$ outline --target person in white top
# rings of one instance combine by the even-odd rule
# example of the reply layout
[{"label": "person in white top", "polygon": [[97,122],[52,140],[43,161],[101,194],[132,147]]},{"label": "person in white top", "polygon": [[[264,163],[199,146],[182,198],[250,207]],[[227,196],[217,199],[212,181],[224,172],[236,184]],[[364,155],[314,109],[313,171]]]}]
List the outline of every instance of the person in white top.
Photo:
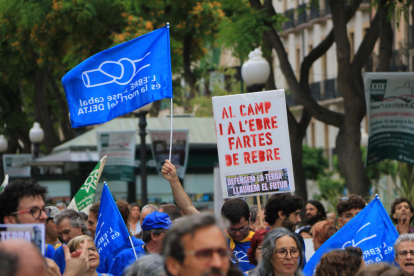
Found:
[{"label": "person in white top", "polygon": [[140,218],[141,212],[141,208],[137,203],[133,203],[129,206],[131,207],[130,224],[130,230],[132,235],[136,235],[141,233],[142,229],[141,228]]}]

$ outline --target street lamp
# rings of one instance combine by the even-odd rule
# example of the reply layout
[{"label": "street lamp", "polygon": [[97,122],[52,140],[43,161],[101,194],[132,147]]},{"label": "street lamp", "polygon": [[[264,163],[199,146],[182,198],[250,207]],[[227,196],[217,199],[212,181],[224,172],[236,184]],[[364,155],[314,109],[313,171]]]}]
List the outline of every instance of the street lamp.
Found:
[{"label": "street lamp", "polygon": [[[34,122],[34,124],[32,128],[30,129],[29,134],[30,141],[33,143],[33,153],[34,159],[37,159],[39,156],[39,147],[44,138],[44,132],[39,123],[38,122]],[[36,166],[33,173],[35,174],[38,174],[38,169]]]},{"label": "street lamp", "polygon": [[[147,184],[147,179],[146,156],[146,145],[145,138],[147,133],[146,132],[146,125],[147,127],[146,117],[147,113],[151,110],[152,106],[152,103],[148,104],[135,111],[139,117],[139,121],[138,125],[139,129],[139,134],[141,139],[140,150],[140,155],[141,163],[140,161],[141,181],[141,205],[144,206],[148,203]],[[135,193],[134,196],[135,198]]]},{"label": "street lamp", "polygon": [[266,59],[262,58],[262,51],[257,47],[255,50],[249,53],[249,58],[243,65],[241,71],[242,77],[247,86],[247,92],[253,92],[262,91],[269,76],[270,72],[270,66]]},{"label": "street lamp", "polygon": [[5,135],[0,135],[0,182],[3,182],[4,177],[3,160],[3,156],[4,152],[6,152],[8,147],[8,143],[4,136]]}]

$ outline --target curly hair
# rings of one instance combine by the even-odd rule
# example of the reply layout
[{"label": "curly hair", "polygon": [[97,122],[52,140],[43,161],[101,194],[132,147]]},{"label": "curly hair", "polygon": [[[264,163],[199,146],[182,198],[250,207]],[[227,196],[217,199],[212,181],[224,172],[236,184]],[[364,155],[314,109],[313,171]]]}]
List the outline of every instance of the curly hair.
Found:
[{"label": "curly hair", "polygon": [[250,242],[250,247],[247,252],[247,256],[250,264],[255,265],[257,266],[258,262],[255,255],[256,250],[263,241],[264,237],[270,230],[262,230],[264,229],[256,231],[252,238]]},{"label": "curly hair", "polygon": [[331,221],[326,220],[318,222],[317,222],[312,228],[311,232],[313,236],[313,239],[316,240],[322,244],[326,241],[334,234],[338,231],[334,225],[335,224]]},{"label": "curly hair", "polygon": [[299,197],[288,193],[278,193],[280,194],[275,194],[271,197],[269,199],[266,204],[265,209],[265,218],[266,222],[268,222],[270,226],[274,225],[279,216],[278,212],[281,211],[287,216],[294,212],[303,208],[304,204],[303,200]]},{"label": "curly hair", "polygon": [[47,192],[47,188],[39,185],[38,183],[33,180],[17,180],[9,183],[4,190],[0,195],[0,222],[4,224],[4,217],[14,212],[18,209],[20,203],[20,199],[27,197],[34,197],[41,196],[44,202]]},{"label": "curly hair", "polygon": [[396,267],[387,263],[374,263],[361,269],[356,275],[357,276],[402,276],[404,275],[402,271]]},{"label": "curly hair", "polygon": [[353,194],[346,197],[339,199],[337,206],[337,212],[339,217],[341,217],[343,213],[349,211],[353,209],[360,209],[362,210],[366,205],[365,200],[361,197]]},{"label": "curly hair", "polygon": [[343,250],[334,250],[323,255],[319,263],[316,268],[315,276],[342,276],[355,275],[358,271],[360,269],[363,258],[362,250],[358,247],[348,247]]},{"label": "curly hair", "polygon": [[[411,202],[406,198],[402,197],[398,197],[400,198],[395,199],[391,206],[391,218],[394,222],[395,223],[397,223],[397,221],[392,215],[395,213],[397,205],[401,204],[401,203],[405,202],[409,205],[411,214],[412,213],[414,213],[414,207],[413,207]],[[412,220],[413,222],[414,216],[412,216],[410,222],[411,224]]]},{"label": "curly hair", "polygon": [[129,219],[131,211],[129,204],[125,200],[119,199],[116,202],[116,204],[122,217],[125,224],[129,229]]},{"label": "curly hair", "polygon": [[241,218],[243,218],[244,217],[247,222],[249,221],[250,213],[249,207],[247,203],[243,200],[238,198],[234,198],[234,199],[227,200],[223,205],[221,209],[221,216],[229,220],[231,224],[236,224],[240,222]]}]

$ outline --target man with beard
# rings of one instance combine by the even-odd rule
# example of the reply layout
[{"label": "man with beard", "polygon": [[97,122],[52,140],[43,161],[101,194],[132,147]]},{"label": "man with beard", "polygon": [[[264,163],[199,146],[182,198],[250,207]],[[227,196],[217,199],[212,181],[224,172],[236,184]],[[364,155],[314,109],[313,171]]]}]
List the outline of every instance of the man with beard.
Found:
[{"label": "man with beard", "polygon": [[305,209],[306,211],[304,220],[307,225],[295,231],[296,233],[309,232],[313,225],[318,222],[327,219],[325,208],[323,206],[319,201],[315,200],[309,200],[306,202]]},{"label": "man with beard", "polygon": [[[265,207],[265,220],[269,225],[270,230],[280,227],[285,228],[293,232],[295,231],[296,227],[301,221],[300,215],[300,211],[303,207],[303,200],[299,197],[296,196],[289,193],[278,193],[269,198]],[[297,233],[295,234],[301,243],[303,247],[303,256],[305,256],[305,244],[303,239],[301,235]],[[306,259],[304,259],[304,266],[306,263]]]},{"label": "man with beard", "polygon": [[391,217],[393,221],[397,224],[396,227],[397,230],[400,235],[407,233],[414,233],[414,227],[411,227],[410,225],[413,219],[414,211],[414,209],[411,203],[408,199],[403,197],[398,197],[400,198],[395,199],[391,206]]}]

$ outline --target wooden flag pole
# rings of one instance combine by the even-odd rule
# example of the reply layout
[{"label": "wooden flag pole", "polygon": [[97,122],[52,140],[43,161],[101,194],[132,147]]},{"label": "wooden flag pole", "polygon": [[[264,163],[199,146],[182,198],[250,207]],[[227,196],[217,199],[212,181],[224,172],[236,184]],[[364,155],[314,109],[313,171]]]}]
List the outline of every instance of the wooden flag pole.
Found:
[{"label": "wooden flag pole", "polygon": [[105,157],[104,155],[100,161],[100,163],[97,179],[97,183],[99,183],[99,180],[101,176],[102,172],[106,162],[107,155],[105,155]]},{"label": "wooden flag pole", "polygon": [[263,216],[261,207],[261,203],[260,196],[258,195],[255,197],[257,198],[258,210],[259,216],[259,220],[260,226],[263,226]]}]

